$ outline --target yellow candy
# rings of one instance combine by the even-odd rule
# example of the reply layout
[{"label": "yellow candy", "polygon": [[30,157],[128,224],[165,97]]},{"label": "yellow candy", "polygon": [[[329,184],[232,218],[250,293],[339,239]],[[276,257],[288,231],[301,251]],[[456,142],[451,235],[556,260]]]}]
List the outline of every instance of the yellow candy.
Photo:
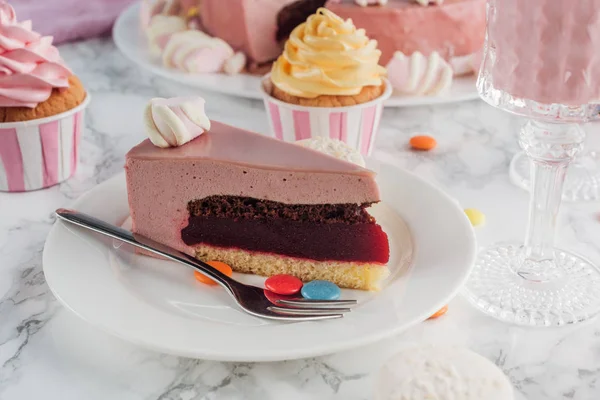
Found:
[{"label": "yellow candy", "polygon": [[465,213],[473,226],[477,226],[481,225],[485,223],[485,215],[480,211],[476,209],[472,208],[469,208],[464,210]]}]

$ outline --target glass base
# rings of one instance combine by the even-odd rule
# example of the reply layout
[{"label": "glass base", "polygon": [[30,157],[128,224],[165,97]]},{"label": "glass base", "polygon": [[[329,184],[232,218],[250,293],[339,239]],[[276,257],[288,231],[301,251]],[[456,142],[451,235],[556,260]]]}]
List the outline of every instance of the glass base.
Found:
[{"label": "glass base", "polygon": [[[569,167],[564,185],[562,198],[566,201],[595,201],[600,200],[600,153],[592,151],[584,153],[573,162]],[[510,177],[512,182],[518,186],[526,190],[530,190],[530,163],[529,159],[524,152],[520,152],[513,157],[510,166]]]},{"label": "glass base", "polygon": [[[555,258],[544,262],[523,264],[523,245],[507,243],[494,245],[481,252],[467,283],[463,289],[463,293],[474,306],[489,315],[503,321],[520,325],[533,326],[561,326],[581,322],[594,316],[600,312],[600,270],[589,261],[575,254],[561,250],[555,250]],[[523,266],[527,267],[527,272],[523,272]]]}]

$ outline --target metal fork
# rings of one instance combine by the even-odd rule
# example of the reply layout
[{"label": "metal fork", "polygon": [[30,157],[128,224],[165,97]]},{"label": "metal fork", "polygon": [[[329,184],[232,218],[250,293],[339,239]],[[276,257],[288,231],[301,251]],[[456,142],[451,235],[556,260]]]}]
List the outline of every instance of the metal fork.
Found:
[{"label": "metal fork", "polygon": [[[258,287],[244,284],[229,277],[205,263],[189,255],[169,247],[143,236],[113,225],[81,212],[65,209],[59,209],[55,211],[59,219],[116,239],[182,264],[199,272],[215,281],[225,289],[245,312],[258,317],[275,320],[292,321],[302,321],[331,319],[343,317],[343,313],[349,312],[351,308],[343,308],[339,306],[350,306],[356,304],[356,300],[337,300],[317,301],[294,297],[279,296]],[[270,301],[265,294],[269,294],[276,300]]]}]

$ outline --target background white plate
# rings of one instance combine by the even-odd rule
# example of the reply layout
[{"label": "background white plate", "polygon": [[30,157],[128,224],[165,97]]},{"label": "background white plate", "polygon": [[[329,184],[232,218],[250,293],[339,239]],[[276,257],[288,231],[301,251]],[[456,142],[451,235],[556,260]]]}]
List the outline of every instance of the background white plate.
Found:
[{"label": "background white plate", "polygon": [[[278,323],[249,316],[238,309],[226,293],[218,287],[210,287],[196,282],[190,270],[173,262],[159,260],[135,254],[126,246],[119,247],[120,243],[57,221],[48,236],[43,255],[43,266],[47,283],[57,298],[68,308],[85,320],[105,331],[131,342],[157,351],[189,357],[226,361],[269,361],[300,358],[327,354],[370,343],[399,332],[427,318],[451,300],[465,281],[474,262],[476,247],[474,232],[462,209],[447,195],[414,175],[391,166],[369,164],[371,168],[379,172],[378,179],[382,194],[383,203],[375,209],[374,214],[389,236],[392,249],[390,267],[394,273],[380,293],[344,290],[342,297],[359,299],[359,304],[350,314],[339,320],[298,323]],[[119,225],[128,215],[125,181],[122,174],[99,185],[76,201],[72,207]],[[412,266],[408,269],[402,255],[410,254],[407,224],[414,242]],[[245,276],[255,282],[261,282],[263,277]]]},{"label": "background white plate", "polygon": [[[260,77],[246,74],[231,76],[224,74],[203,74],[193,75],[184,73],[177,70],[163,67],[160,60],[150,54],[146,39],[139,25],[139,3],[132,5],[122,12],[115,24],[113,30],[113,37],[116,45],[123,54],[135,63],[157,75],[194,87],[213,91],[234,96],[256,99],[262,99],[260,89]],[[475,85],[477,77],[473,76],[456,78],[451,89],[445,96],[404,96],[394,93],[391,98],[386,101],[385,106],[399,107],[441,104],[473,100],[479,98]]]}]

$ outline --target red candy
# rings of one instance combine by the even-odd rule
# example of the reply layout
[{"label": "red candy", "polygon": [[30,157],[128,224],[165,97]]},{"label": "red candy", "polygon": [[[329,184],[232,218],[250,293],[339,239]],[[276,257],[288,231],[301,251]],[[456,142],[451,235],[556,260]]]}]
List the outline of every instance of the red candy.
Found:
[{"label": "red candy", "polygon": [[265,282],[265,288],[277,294],[284,295],[292,295],[298,293],[301,289],[303,285],[301,280],[291,275],[282,274],[269,277]]}]

